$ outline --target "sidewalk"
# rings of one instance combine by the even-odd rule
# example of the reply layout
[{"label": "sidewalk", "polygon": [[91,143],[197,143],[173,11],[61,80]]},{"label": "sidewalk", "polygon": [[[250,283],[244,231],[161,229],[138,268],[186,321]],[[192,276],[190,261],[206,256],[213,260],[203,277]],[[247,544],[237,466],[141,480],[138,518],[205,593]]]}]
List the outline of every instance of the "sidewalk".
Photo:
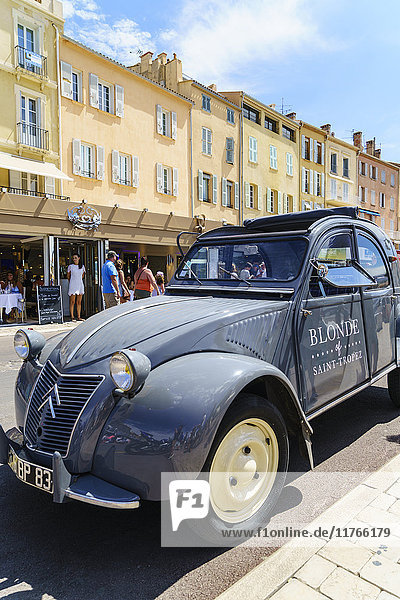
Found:
[{"label": "sidewalk", "polygon": [[39,325],[36,323],[20,323],[8,325],[2,325],[0,328],[0,337],[10,336],[14,336],[15,332],[20,329],[28,328],[39,332],[45,335],[48,333],[55,333],[65,331],[66,333],[70,331],[80,324],[80,322],[66,322],[62,324],[57,324]]},{"label": "sidewalk", "polygon": [[353,541],[342,540],[339,544],[335,541],[314,540],[312,545],[299,546],[298,541],[292,540],[278,550],[217,598],[219,600],[312,600],[400,600],[400,455],[398,455],[319,516],[309,527],[316,527],[330,523],[351,527],[390,527],[392,536],[389,542],[383,538],[358,538]]}]

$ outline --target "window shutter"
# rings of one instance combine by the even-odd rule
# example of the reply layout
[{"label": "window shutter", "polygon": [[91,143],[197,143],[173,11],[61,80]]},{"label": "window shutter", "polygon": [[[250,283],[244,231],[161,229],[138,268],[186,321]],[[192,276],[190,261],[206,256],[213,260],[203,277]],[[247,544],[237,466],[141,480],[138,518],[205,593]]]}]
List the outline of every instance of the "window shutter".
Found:
[{"label": "window shutter", "polygon": [[261,189],[259,185],[257,187],[257,207],[259,211],[261,211],[263,207],[262,206],[262,200]]},{"label": "window shutter", "polygon": [[98,76],[92,73],[89,73],[89,91],[90,105],[93,107],[98,108],[99,106],[98,91]]},{"label": "window shutter", "polygon": [[359,163],[359,174],[362,174],[362,164],[360,160]]},{"label": "window shutter", "polygon": [[227,179],[223,177],[222,178],[222,206],[226,207],[227,205]]},{"label": "window shutter", "polygon": [[313,189],[313,170],[310,169],[309,172],[309,192],[312,196],[314,192]]},{"label": "window shutter", "polygon": [[323,172],[321,175],[321,195],[324,199],[325,195],[325,176]]},{"label": "window shutter", "polygon": [[277,202],[278,204],[277,208],[278,214],[281,214],[283,212],[282,199],[282,192],[280,191],[278,191],[278,198]]},{"label": "window shutter", "polygon": [[368,199],[368,188],[365,188],[365,201],[369,200]]},{"label": "window shutter", "polygon": [[233,164],[234,160],[234,139],[230,137],[229,137],[227,138],[226,139],[226,161]]},{"label": "window shutter", "polygon": [[156,166],[156,176],[157,192],[159,193],[163,193],[163,166],[161,163],[157,163]]},{"label": "window shutter", "polygon": [[132,186],[132,157],[130,156],[128,156],[127,165],[127,177],[128,185]]},{"label": "window shutter", "polygon": [[213,204],[217,204],[217,200],[218,184],[218,179],[216,175],[213,175],[212,178],[213,191],[212,192],[212,200]]},{"label": "window shutter", "polygon": [[253,148],[252,141],[253,139],[250,135],[249,140],[249,161],[252,162],[253,162]]},{"label": "window shutter", "polygon": [[254,138],[253,143],[254,149],[253,153],[254,157],[254,162],[258,162],[258,142],[256,138]]},{"label": "window shutter", "polygon": [[318,175],[320,175],[316,172],[318,171],[314,171],[314,195],[317,196],[318,196]]},{"label": "window shutter", "polygon": [[358,197],[359,195],[359,201],[362,202],[362,187],[363,186],[359,185],[359,192]]},{"label": "window shutter", "polygon": [[132,186],[138,188],[139,184],[139,158],[136,156],[132,156]]},{"label": "window shutter", "polygon": [[336,180],[331,179],[331,197],[332,199],[336,199],[337,197],[337,191]]},{"label": "window shutter", "polygon": [[245,204],[246,208],[250,208],[250,184],[247,182],[245,182]]},{"label": "window shutter", "polygon": [[199,200],[202,201],[203,201],[203,173],[199,168],[198,173],[198,192]]},{"label": "window shutter", "polygon": [[120,180],[119,175],[119,152],[116,150],[112,150],[112,182],[115,183],[119,183]]},{"label": "window shutter", "polygon": [[324,165],[325,146],[325,145],[323,142],[321,145],[321,164]]},{"label": "window shutter", "polygon": [[104,167],[105,155],[105,151],[103,146],[97,146],[96,151],[97,149],[97,179],[100,180],[104,180]]},{"label": "window shutter", "polygon": [[370,165],[370,177],[372,180],[373,176],[373,167],[374,166]]},{"label": "window shutter", "polygon": [[171,112],[171,138],[175,140],[177,136],[177,113],[175,112]]},{"label": "window shutter", "polygon": [[306,168],[302,167],[302,192],[305,193],[305,169]]},{"label": "window shutter", "polygon": [[177,168],[173,168],[173,196],[178,196],[178,170]]},{"label": "window shutter", "polygon": [[115,87],[115,115],[119,117],[124,117],[124,88],[121,86],[116,84]]},{"label": "window shutter", "polygon": [[240,207],[239,202],[239,183],[237,182],[235,182],[235,186],[234,191],[235,195],[234,200],[234,208],[238,211]]},{"label": "window shutter", "polygon": [[44,127],[45,125],[45,111],[46,103],[42,99],[38,98],[36,100],[36,109],[37,121],[36,125],[39,127]]},{"label": "window shutter", "polygon": [[21,172],[12,170],[10,170],[9,173],[9,187],[17,189],[21,189]]},{"label": "window shutter", "polygon": [[277,149],[278,148],[274,147],[274,168],[277,169],[278,169],[277,156]]},{"label": "window shutter", "polygon": [[302,135],[302,158],[305,158],[305,135]]},{"label": "window shutter", "polygon": [[293,156],[290,152],[289,156],[290,160],[290,175],[292,175],[292,177],[294,173],[293,166]]},{"label": "window shutter", "polygon": [[289,206],[288,197],[287,193],[284,193],[283,200],[283,209],[284,213],[288,213],[289,211]]},{"label": "window shutter", "polygon": [[73,139],[72,142],[72,149],[73,169],[73,174],[81,175],[81,140],[77,139]]},{"label": "window shutter", "polygon": [[207,131],[207,154],[211,155],[212,153],[212,132],[209,128]]},{"label": "window shutter", "polygon": [[157,104],[156,107],[156,115],[157,133],[159,134],[163,134],[163,124],[162,113],[162,109],[161,105]]},{"label": "window shutter", "polygon": [[65,62],[61,61],[61,94],[65,97],[72,99],[73,95],[72,90],[72,65]]},{"label": "window shutter", "polygon": [[95,146],[92,146],[91,148],[90,159],[90,177],[95,178],[96,170],[96,163],[95,150]]},{"label": "window shutter", "polygon": [[203,127],[202,130],[202,153],[205,154],[207,153],[207,135],[206,128]]},{"label": "window shutter", "polygon": [[270,188],[267,188],[267,212],[273,212],[272,199],[272,193]]},{"label": "window shutter", "polygon": [[55,177],[45,176],[45,193],[52,194],[54,195],[55,193]]}]

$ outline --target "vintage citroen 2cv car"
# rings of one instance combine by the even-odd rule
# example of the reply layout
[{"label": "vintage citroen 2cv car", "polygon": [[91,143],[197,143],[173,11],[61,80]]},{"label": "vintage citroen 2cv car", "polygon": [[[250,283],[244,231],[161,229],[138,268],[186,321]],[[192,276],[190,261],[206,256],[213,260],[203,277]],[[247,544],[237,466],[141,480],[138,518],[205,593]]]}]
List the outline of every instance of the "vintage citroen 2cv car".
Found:
[{"label": "vintage citroen 2cv car", "polygon": [[[160,500],[161,472],[209,472],[213,524],[234,527],[259,523],[273,507],[284,484],[289,455],[289,439],[297,439],[312,466],[311,423],[315,417],[388,374],[389,393],[396,406],[400,406],[400,322],[399,318],[400,270],[395,248],[383,231],[373,223],[358,218],[357,208],[342,208],[258,218],[235,227],[226,226],[200,235],[183,259],[164,296],[127,303],[95,315],[74,330],[46,341],[41,334],[25,328],[15,335],[15,351],[24,360],[15,385],[16,428],[0,433],[0,462],[8,463],[20,480],[52,494],[54,503],[72,499],[115,508],[138,508],[141,500]],[[214,473],[224,473],[223,479],[213,479]]]}]

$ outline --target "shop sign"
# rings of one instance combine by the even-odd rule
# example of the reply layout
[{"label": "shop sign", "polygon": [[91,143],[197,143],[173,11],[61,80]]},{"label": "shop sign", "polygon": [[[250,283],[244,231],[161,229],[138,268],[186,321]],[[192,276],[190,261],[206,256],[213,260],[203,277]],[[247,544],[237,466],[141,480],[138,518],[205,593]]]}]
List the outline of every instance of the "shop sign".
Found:
[{"label": "shop sign", "polygon": [[97,230],[100,224],[102,216],[100,212],[93,208],[85,204],[81,204],[76,206],[70,210],[67,210],[68,218],[75,228],[87,230]]}]

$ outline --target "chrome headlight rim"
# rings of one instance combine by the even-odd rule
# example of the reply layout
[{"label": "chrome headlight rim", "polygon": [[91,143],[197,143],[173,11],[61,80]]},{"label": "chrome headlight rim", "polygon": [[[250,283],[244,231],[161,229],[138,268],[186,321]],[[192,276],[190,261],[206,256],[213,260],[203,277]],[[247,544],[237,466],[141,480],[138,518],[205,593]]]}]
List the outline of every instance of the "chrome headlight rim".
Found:
[{"label": "chrome headlight rim", "polygon": [[[18,329],[14,336],[14,350],[19,358],[25,361],[30,357],[31,351],[31,346],[29,338],[25,331],[21,329]],[[17,348],[22,348],[26,349],[22,352],[19,352]],[[22,342],[21,344],[18,344],[18,340]]]},{"label": "chrome headlight rim", "polygon": [[[131,391],[135,383],[135,372],[130,360],[128,356],[122,351],[117,351],[111,356],[110,361],[110,375],[114,384],[115,384],[117,388],[127,392]],[[118,361],[125,366],[125,373],[120,372],[119,379],[118,376],[118,372],[114,369],[117,365],[117,361]],[[123,378],[128,376],[127,382],[124,384]]]},{"label": "chrome headlight rim", "polygon": [[[46,343],[46,339],[41,333],[34,330],[34,329],[29,328],[27,329],[20,329],[15,333],[14,338],[14,349],[18,357],[24,361],[29,361],[36,360],[40,354]],[[27,351],[22,354],[17,351],[17,346],[16,341],[19,340],[25,342],[25,346]]]}]

